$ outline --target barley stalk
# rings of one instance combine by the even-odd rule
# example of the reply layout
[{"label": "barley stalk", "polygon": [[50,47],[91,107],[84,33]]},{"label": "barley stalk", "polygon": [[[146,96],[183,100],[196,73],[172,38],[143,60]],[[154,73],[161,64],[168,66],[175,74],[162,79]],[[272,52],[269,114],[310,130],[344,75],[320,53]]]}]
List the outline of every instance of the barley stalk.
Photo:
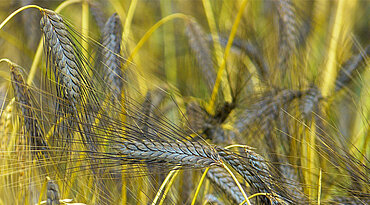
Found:
[{"label": "barley stalk", "polygon": [[[343,13],[347,10],[346,5],[346,1],[342,0],[337,2],[331,33],[329,36],[330,41],[328,45],[326,64],[323,70],[322,74],[323,74],[321,82],[321,92],[324,98],[325,97],[329,96],[335,87],[335,80],[338,74],[337,70],[338,72],[336,61],[336,57],[339,44],[339,40],[342,35],[346,35],[346,31],[341,29],[344,24],[345,26],[345,19]],[[352,10],[348,9],[348,13]]]}]

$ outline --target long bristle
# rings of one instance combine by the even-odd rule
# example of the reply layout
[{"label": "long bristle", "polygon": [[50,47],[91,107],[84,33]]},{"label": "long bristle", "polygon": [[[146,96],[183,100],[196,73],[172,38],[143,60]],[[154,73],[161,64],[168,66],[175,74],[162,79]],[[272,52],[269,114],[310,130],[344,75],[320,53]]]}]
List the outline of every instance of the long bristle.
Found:
[{"label": "long bristle", "polygon": [[[0,25],[0,50],[6,58],[0,59],[0,66],[6,63],[12,68],[0,73],[0,204],[194,204],[357,204],[367,204],[369,197],[369,102],[368,63],[369,49],[366,36],[366,7],[362,3],[345,0],[336,2],[279,0],[269,1],[195,1],[191,3],[162,0],[156,4],[134,0],[127,3],[116,1],[82,1],[82,6],[73,1],[64,2],[57,7],[54,3],[43,1],[42,7],[23,1],[3,8],[12,9],[12,5],[25,5],[9,15]],[[34,26],[40,29],[42,37],[34,32]],[[40,45],[35,47],[40,37]],[[22,64],[24,68],[11,62]]]},{"label": "long bristle", "polygon": [[[32,150],[40,151],[44,151],[48,149],[48,145],[44,139],[44,135],[41,128],[40,122],[38,122],[37,117],[32,109],[31,100],[30,94],[28,89],[23,78],[15,65],[11,65],[11,76],[13,88],[15,96],[15,100],[21,111],[23,118],[23,122],[24,128],[27,138],[28,144]],[[47,155],[46,153],[43,154]]]}]

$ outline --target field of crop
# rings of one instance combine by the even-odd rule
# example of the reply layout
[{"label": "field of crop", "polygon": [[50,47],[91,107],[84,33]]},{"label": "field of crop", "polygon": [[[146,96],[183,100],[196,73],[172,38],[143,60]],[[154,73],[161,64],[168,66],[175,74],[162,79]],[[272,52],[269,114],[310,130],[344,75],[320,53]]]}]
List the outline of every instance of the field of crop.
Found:
[{"label": "field of crop", "polygon": [[370,2],[366,0],[95,0],[16,0],[0,2],[0,205],[112,204],[219,204],[370,204],[370,15]]}]

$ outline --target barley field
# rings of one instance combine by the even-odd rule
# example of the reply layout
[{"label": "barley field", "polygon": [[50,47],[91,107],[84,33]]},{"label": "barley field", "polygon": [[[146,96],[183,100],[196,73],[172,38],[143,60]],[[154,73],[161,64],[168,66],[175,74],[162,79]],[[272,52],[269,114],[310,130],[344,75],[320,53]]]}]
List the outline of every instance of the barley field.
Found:
[{"label": "barley field", "polygon": [[370,0],[161,0],[14,0],[0,2],[0,205],[114,204],[200,204],[267,204],[370,204],[370,21]]}]

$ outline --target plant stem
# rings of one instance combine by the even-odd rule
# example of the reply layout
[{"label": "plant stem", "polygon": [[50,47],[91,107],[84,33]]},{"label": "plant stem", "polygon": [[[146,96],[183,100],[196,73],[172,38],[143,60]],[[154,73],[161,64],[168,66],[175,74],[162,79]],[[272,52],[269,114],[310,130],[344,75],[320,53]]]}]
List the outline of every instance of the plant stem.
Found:
[{"label": "plant stem", "polygon": [[327,97],[330,93],[334,86],[337,73],[336,58],[336,54],[340,32],[342,27],[343,19],[343,15],[344,5],[346,0],[338,0],[337,2],[337,6],[335,18],[331,35],[328,53],[328,57],[326,65],[324,69],[322,85],[322,95],[323,97]]},{"label": "plant stem", "polygon": [[194,205],[195,203],[200,190],[201,186],[203,183],[207,173],[208,172],[210,168],[207,168],[204,172],[196,189],[196,191],[192,200],[192,201],[191,205]]},{"label": "plant stem", "polygon": [[[87,0],[84,0],[82,3],[82,15],[81,19],[82,23],[81,28],[81,33],[83,37],[82,39],[81,37],[82,43],[81,41],[82,48],[82,52],[83,56],[87,59],[88,53],[88,44],[87,40],[86,40],[88,36],[89,30],[89,4]],[[85,37],[86,39],[84,39]]]},{"label": "plant stem", "polygon": [[130,33],[131,27],[131,25],[133,17],[137,4],[137,0],[132,0],[130,4],[129,10],[128,10],[126,18],[124,25],[124,27],[122,37],[122,45],[125,45],[127,42],[128,37]]},{"label": "plant stem", "polygon": [[240,7],[237,15],[231,30],[227,44],[225,50],[223,59],[217,73],[217,77],[215,83],[214,88],[212,92],[211,99],[207,107],[207,111],[212,114],[214,114],[214,110],[216,98],[218,93],[219,86],[221,82],[221,78],[225,69],[226,65],[226,60],[229,54],[232,44],[233,41],[242,16],[244,10],[247,4],[248,0],[243,0],[243,1]]},{"label": "plant stem", "polygon": [[174,169],[176,170],[171,170],[161,185],[152,203],[152,205],[156,205],[157,201],[158,201],[161,194],[165,187],[169,182],[172,177],[173,176],[175,175],[176,176],[179,171],[175,169],[179,167],[175,167]]},{"label": "plant stem", "polygon": [[18,9],[9,15],[0,25],[0,31],[14,16],[22,11],[27,9],[30,8],[35,8],[40,10],[38,11],[42,11],[44,9],[36,5],[28,5],[23,7],[22,7]]}]

